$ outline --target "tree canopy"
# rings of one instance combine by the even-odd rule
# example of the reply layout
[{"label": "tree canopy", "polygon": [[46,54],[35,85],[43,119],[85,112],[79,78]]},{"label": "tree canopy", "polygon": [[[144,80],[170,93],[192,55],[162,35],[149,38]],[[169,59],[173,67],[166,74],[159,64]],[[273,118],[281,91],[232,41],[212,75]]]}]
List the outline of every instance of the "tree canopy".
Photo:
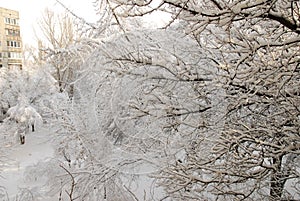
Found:
[{"label": "tree canopy", "polygon": [[[299,184],[300,122],[300,7],[299,1],[287,0],[163,0],[159,1],[121,0],[95,0],[99,15],[98,25],[91,24],[76,16],[75,12],[67,11],[78,20],[80,40],[65,39],[68,43],[50,50],[49,62],[59,67],[57,72],[64,76],[71,72],[71,77],[53,77],[61,82],[56,94],[47,101],[39,96],[41,113],[51,111],[51,125],[55,125],[60,168],[51,170],[50,174],[61,176],[51,178],[49,183],[53,185],[52,193],[65,192],[68,199],[97,200],[272,200],[296,200],[300,198]],[[154,17],[158,13],[166,13],[167,23],[161,24],[159,29],[146,29],[141,25],[143,17]],[[63,82],[72,86],[72,93],[62,86]],[[52,160],[51,166],[58,161]]]}]

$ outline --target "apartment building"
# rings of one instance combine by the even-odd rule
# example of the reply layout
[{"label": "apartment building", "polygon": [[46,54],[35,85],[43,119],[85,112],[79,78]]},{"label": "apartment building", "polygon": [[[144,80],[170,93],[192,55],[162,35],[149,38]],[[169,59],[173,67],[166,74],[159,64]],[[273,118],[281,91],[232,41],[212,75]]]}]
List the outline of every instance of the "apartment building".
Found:
[{"label": "apartment building", "polygon": [[5,67],[10,69],[13,68],[18,68],[22,69],[22,41],[20,33],[19,18],[19,12],[17,11],[12,10],[0,7],[0,68],[1,68]]}]

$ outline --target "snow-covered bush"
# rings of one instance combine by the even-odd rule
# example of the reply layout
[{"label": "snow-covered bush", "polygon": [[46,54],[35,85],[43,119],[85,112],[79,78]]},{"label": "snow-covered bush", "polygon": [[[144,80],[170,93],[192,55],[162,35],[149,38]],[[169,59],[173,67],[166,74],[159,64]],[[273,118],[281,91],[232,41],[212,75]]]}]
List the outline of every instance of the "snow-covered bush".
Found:
[{"label": "snow-covered bush", "polygon": [[42,119],[41,115],[37,112],[35,108],[30,105],[24,96],[20,96],[19,98],[19,102],[17,105],[10,108],[9,108],[7,112],[8,116],[8,120],[12,120],[16,122],[22,124],[24,124],[29,127],[33,133],[37,127],[38,126],[42,124]]}]

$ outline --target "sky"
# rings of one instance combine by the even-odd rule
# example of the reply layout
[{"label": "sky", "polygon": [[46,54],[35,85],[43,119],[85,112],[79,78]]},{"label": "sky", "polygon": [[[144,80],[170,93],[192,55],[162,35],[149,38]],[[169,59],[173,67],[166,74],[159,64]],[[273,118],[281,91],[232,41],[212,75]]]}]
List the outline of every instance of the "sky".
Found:
[{"label": "sky", "polygon": [[[23,44],[33,46],[35,46],[36,41],[35,34],[34,30],[37,30],[37,23],[41,18],[43,12],[45,8],[49,8],[55,11],[62,11],[63,9],[61,5],[57,4],[55,0],[0,0],[0,7],[2,7],[14,10],[19,11],[20,19],[21,37],[22,35]],[[79,16],[85,19],[90,22],[96,22],[96,15],[94,11],[93,4],[93,0],[62,0],[60,1],[73,11]]]},{"label": "sky", "polygon": [[[64,8],[54,0],[0,0],[0,7],[6,8],[19,11],[20,18],[20,22],[21,34],[23,42],[23,46],[29,45],[30,46],[37,47],[37,42],[36,35],[39,31],[38,23],[42,16],[45,9],[48,8],[56,12],[60,12],[64,11]],[[84,18],[87,22],[94,23],[96,22],[98,18],[93,4],[94,0],[59,0],[78,16]],[[150,29],[156,26],[162,26],[166,24],[170,20],[170,16],[162,13],[161,11],[156,13],[145,17],[145,24],[148,24]],[[161,2],[158,0],[153,2],[155,3],[153,4]]]}]

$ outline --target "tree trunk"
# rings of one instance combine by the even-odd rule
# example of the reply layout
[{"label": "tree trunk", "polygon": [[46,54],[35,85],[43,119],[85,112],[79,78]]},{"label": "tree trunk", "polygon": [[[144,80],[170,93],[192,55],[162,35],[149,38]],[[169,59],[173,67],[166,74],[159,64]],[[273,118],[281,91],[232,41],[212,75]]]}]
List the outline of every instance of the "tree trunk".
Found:
[{"label": "tree trunk", "polygon": [[277,158],[273,158],[273,165],[275,169],[272,174],[271,176],[270,195],[272,200],[280,200],[282,196],[284,188],[284,185],[287,179],[286,175],[282,170],[282,163],[283,155],[282,155]]}]

